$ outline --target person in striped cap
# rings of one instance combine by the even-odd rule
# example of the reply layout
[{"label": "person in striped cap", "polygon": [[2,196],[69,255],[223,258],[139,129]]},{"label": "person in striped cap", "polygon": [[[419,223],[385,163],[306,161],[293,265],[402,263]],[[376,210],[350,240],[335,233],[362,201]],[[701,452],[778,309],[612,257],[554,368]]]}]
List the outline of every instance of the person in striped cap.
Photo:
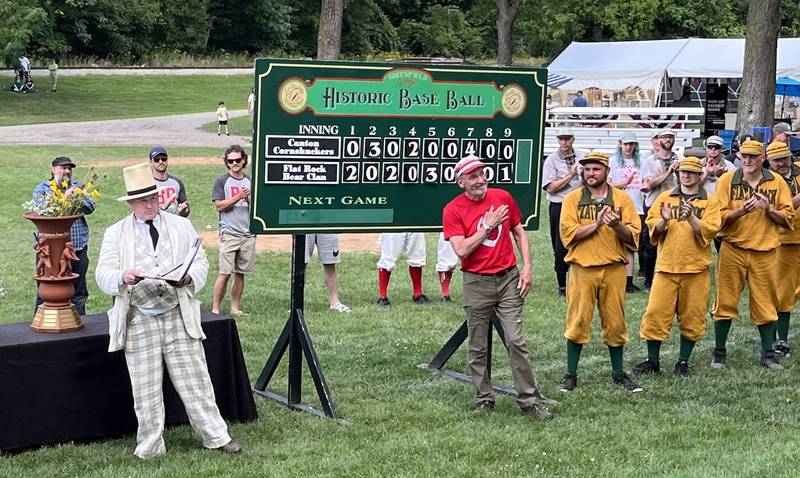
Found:
[{"label": "person in striped cap", "polygon": [[763,367],[774,370],[783,369],[774,353],[773,346],[777,317],[777,251],[781,243],[781,235],[787,227],[791,228],[794,222],[794,211],[791,194],[785,180],[773,172],[762,167],[765,159],[765,150],[762,143],[751,140],[743,143],[738,154],[742,166],[720,177],[717,187],[717,195],[721,205],[722,227],[719,234],[722,239],[716,272],[717,296],[712,312],[715,334],[715,346],[711,364],[711,368],[720,369],[725,367],[727,338],[734,318],[738,316],[738,305],[746,282],[749,290],[750,319],[758,328],[762,349],[760,362]]},{"label": "person in striped cap", "polygon": [[677,315],[680,332],[680,348],[678,360],[674,368],[675,375],[689,376],[689,358],[695,344],[705,333],[710,291],[710,266],[712,262],[711,244],[721,225],[720,207],[718,199],[703,188],[701,184],[704,168],[702,161],[696,157],[686,157],[679,162],[679,184],[674,190],[662,192],[656,199],[646,219],[651,234],[649,239],[658,249],[653,286],[640,328],[640,337],[647,343],[647,359],[635,367],[632,373],[660,373],[660,349],[663,342],[668,338],[673,317]]},{"label": "person in striped cap", "polygon": [[[800,283],[800,216],[796,213],[794,217],[793,228],[786,228],[781,231],[780,240],[781,244],[778,248],[776,270],[779,279],[777,285],[777,321],[776,325],[778,342],[775,347],[776,354],[786,357],[790,356],[790,347],[788,343],[789,324],[791,314],[795,307],[796,299],[796,290]],[[795,210],[800,206],[800,165],[792,163],[792,155],[786,143],[780,142],[773,142],[766,149],[767,158],[771,169],[782,177],[786,182],[792,197],[792,204]]]},{"label": "person in striped cap", "polygon": [[629,251],[635,252],[638,247],[641,223],[632,199],[625,192],[608,184],[609,158],[607,154],[593,150],[579,161],[582,167],[581,178],[584,186],[571,192],[564,198],[560,219],[560,236],[568,251],[565,261],[571,265],[567,288],[567,308],[565,336],[567,340],[567,372],[560,383],[560,391],[570,392],[577,386],[577,367],[583,345],[589,342],[590,329],[596,304],[599,306],[602,330],[602,341],[608,346],[612,368],[612,382],[633,393],[644,390],[623,371],[623,346],[629,340],[625,321],[624,304],[626,281],[625,267]]}]

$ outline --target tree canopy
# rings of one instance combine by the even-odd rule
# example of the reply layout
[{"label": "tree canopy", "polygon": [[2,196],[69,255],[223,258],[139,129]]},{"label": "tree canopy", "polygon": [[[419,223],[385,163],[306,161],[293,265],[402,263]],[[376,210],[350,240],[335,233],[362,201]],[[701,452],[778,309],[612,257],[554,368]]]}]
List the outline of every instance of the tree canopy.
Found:
[{"label": "tree canopy", "polygon": [[[22,53],[38,58],[68,54],[108,59],[118,63],[133,63],[163,51],[208,54],[223,52],[280,56],[315,56],[321,0],[126,0],[0,0],[0,55],[9,64]],[[521,0],[511,40],[515,55],[553,58],[572,41],[636,40],[699,37],[742,37],[745,31],[747,15],[747,0],[724,2],[701,0]],[[441,55],[471,58],[494,58],[497,54],[498,0],[346,0],[343,20],[341,54],[347,59],[376,55]],[[781,0],[780,32],[781,36],[800,36],[800,7],[796,0]]]}]

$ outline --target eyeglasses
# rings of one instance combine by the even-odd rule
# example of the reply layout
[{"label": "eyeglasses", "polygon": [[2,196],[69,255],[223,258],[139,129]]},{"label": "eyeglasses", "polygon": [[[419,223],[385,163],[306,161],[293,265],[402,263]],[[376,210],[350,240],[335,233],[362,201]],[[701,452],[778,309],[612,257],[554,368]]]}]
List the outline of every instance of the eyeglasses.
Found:
[{"label": "eyeglasses", "polygon": [[236,158],[232,159],[226,159],[226,163],[230,165],[235,164],[241,163],[243,160],[243,158]]},{"label": "eyeglasses", "polygon": [[707,145],[707,148],[710,149],[714,150],[718,150],[722,149],[722,146],[718,145]]},{"label": "eyeglasses", "polygon": [[154,158],[151,160],[154,162],[166,162],[168,161],[168,157],[166,156],[158,156]]}]

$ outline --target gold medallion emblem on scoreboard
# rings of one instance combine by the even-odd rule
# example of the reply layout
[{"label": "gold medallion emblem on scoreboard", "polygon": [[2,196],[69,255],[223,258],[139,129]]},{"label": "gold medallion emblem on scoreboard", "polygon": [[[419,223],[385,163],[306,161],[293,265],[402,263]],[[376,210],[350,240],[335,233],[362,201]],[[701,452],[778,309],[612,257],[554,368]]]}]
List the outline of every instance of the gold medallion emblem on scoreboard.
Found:
[{"label": "gold medallion emblem on scoreboard", "polygon": [[521,87],[517,85],[507,85],[504,89],[501,101],[502,110],[505,115],[512,118],[519,116],[525,110],[527,99],[525,93]]},{"label": "gold medallion emblem on scoreboard", "polygon": [[281,108],[288,113],[297,113],[304,109],[307,103],[308,97],[307,86],[304,81],[297,79],[292,79],[285,82],[280,88],[278,97]]}]

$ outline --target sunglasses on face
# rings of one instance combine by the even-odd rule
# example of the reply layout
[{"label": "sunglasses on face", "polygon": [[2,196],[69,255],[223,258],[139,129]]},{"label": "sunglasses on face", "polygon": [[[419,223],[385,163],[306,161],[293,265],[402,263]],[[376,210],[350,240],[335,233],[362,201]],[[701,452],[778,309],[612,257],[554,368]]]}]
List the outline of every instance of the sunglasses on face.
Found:
[{"label": "sunglasses on face", "polygon": [[158,156],[154,158],[151,160],[154,162],[166,162],[168,161],[168,157],[164,156]]},{"label": "sunglasses on face", "polygon": [[233,159],[226,159],[226,163],[230,165],[235,164],[241,163],[243,160],[243,158],[237,158]]},{"label": "sunglasses on face", "polygon": [[722,147],[718,145],[707,145],[707,148],[710,149],[714,150],[718,150],[722,149]]}]

